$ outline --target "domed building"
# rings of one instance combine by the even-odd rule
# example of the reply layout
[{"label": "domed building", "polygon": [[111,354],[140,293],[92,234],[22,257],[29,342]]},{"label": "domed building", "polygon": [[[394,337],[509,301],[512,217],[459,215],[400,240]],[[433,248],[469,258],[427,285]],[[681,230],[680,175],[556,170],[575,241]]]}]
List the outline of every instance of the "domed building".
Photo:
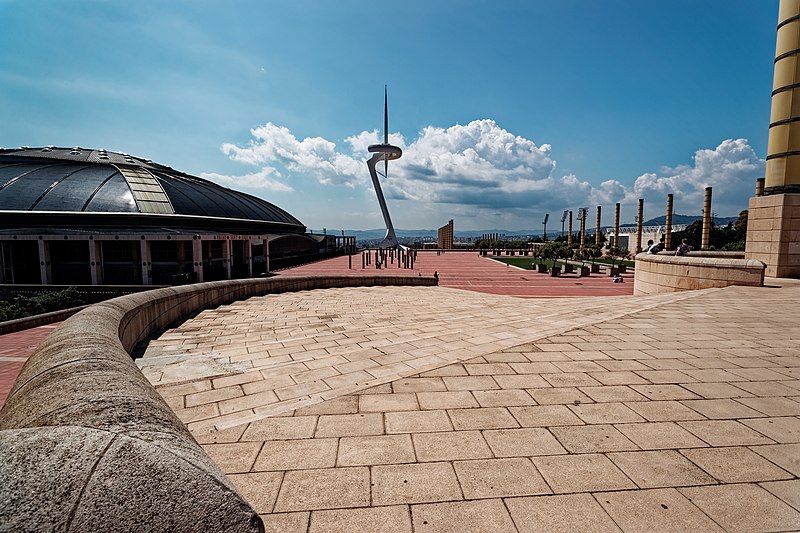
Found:
[{"label": "domed building", "polygon": [[304,225],[295,217],[270,202],[128,154],[81,148],[26,148],[0,149],[0,283],[29,284],[126,284],[163,285],[257,276],[276,268],[325,257],[355,246],[355,238],[308,234]]}]

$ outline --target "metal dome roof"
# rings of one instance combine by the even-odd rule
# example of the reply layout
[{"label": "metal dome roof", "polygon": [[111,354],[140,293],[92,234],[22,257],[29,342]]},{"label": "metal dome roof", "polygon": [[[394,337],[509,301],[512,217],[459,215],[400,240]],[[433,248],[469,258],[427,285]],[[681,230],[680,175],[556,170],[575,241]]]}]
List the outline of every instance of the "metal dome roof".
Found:
[{"label": "metal dome roof", "polygon": [[0,149],[0,211],[95,213],[136,213],[166,216],[194,216],[274,223],[295,231],[305,229],[300,221],[287,212],[271,203],[251,195],[220,186],[207,180],[177,171],[172,168],[126,154],[103,150],[52,147],[38,148],[21,147],[16,149]]}]

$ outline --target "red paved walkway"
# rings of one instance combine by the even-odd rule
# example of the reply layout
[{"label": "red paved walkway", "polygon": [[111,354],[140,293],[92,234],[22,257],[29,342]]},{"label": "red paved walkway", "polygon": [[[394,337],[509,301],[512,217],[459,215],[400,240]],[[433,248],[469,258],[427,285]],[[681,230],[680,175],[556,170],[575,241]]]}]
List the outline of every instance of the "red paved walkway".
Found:
[{"label": "red paved walkway", "polygon": [[595,274],[589,277],[579,278],[576,273],[554,278],[548,275],[511,267],[490,258],[479,256],[477,252],[447,252],[439,255],[434,251],[422,251],[418,253],[414,271],[397,268],[396,262],[380,270],[375,269],[374,263],[361,270],[361,255],[352,256],[352,269],[348,269],[348,257],[344,256],[280,271],[280,275],[396,275],[420,274],[430,277],[435,271],[439,273],[441,286],[470,290],[478,292],[525,297],[558,297],[631,295],[633,291],[633,274],[624,274],[625,283],[614,283],[607,275]]},{"label": "red paved walkway", "polygon": [[42,326],[0,336],[0,408],[3,405],[21,369],[25,362],[39,344],[60,322]]}]

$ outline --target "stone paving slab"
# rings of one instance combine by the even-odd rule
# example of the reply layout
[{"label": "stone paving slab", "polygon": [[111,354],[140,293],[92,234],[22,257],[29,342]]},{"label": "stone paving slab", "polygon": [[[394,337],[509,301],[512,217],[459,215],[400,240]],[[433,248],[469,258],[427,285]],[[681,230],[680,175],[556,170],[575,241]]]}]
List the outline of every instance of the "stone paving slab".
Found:
[{"label": "stone paving slab", "polygon": [[[281,375],[280,367],[341,356],[330,368],[370,359],[375,365],[344,367],[354,372],[402,364],[412,369],[326,393],[330,399],[303,397],[299,408],[282,407],[260,417],[231,418],[219,412],[188,423],[194,435],[262,513],[268,531],[431,531],[800,531],[800,417],[800,333],[793,314],[782,311],[800,306],[800,287],[788,285],[782,288],[730,288],[654,298],[542,301],[475,295],[443,288],[429,290],[436,297],[414,294],[413,303],[424,320],[416,320],[402,288],[350,296],[331,292],[270,297],[276,302],[258,301],[257,308],[230,306],[220,313],[205,312],[153,345],[163,351],[199,351],[250,348],[248,334],[270,345],[286,339],[288,360],[269,366],[269,380]],[[168,380],[156,386],[183,413],[187,396],[239,386],[266,381],[261,370],[185,382]],[[315,313],[330,320],[321,342],[358,339],[323,357],[304,357]],[[411,351],[438,346],[454,353],[430,369],[407,364],[430,353]],[[387,320],[401,328],[394,339],[379,328],[374,340],[362,321],[376,325]],[[287,374],[295,385],[328,379],[297,383],[294,374],[322,367],[292,366]],[[257,391],[278,390],[287,382],[269,382]],[[205,346],[200,350],[193,333],[202,333]],[[345,310],[359,318],[345,322]]]}]

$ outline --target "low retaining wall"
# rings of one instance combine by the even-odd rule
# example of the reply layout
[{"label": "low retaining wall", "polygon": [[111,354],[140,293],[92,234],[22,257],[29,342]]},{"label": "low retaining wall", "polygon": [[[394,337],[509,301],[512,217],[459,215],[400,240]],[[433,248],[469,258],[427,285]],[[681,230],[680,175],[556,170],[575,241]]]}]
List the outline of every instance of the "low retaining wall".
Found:
[{"label": "low retaining wall", "polygon": [[640,253],[635,258],[634,295],[644,295],[700,289],[724,287],[734,285],[763,286],[765,266],[761,261],[729,258],[662,255]]},{"label": "low retaining wall", "polygon": [[323,288],[382,285],[436,285],[434,278],[384,277],[288,277],[214,282],[153,290],[97,303],[71,317],[47,337],[25,364],[0,414],[0,529],[11,531],[216,531],[247,532],[264,530],[261,519],[238,493],[138,369],[128,353],[138,342],[156,331],[199,310],[256,295]]}]

